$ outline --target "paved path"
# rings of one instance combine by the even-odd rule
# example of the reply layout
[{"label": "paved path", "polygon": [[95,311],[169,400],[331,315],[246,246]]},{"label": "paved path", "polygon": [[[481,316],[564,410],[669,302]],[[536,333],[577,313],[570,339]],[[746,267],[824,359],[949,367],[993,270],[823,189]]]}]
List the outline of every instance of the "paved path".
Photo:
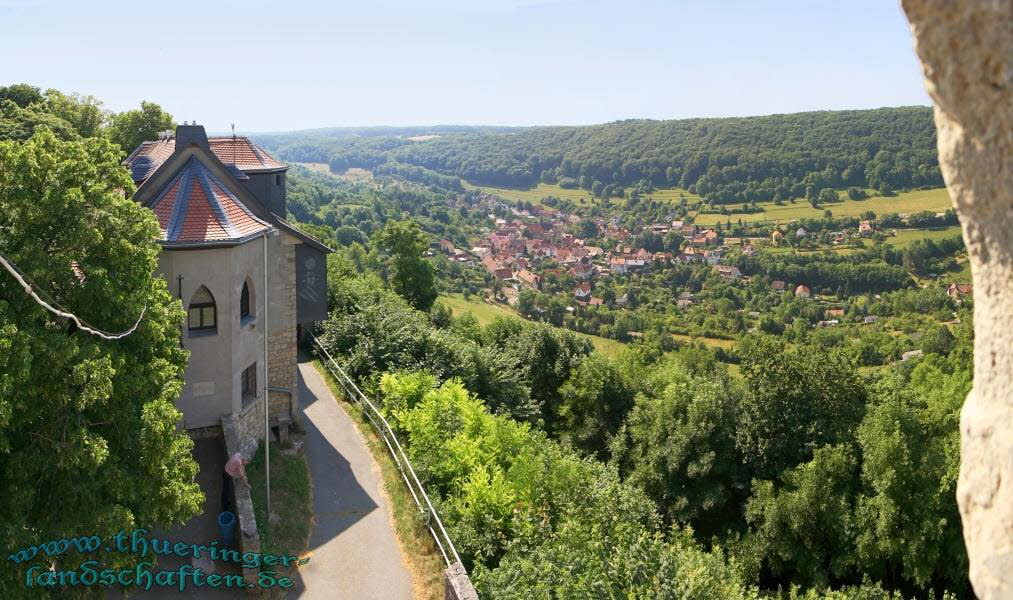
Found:
[{"label": "paved path", "polygon": [[307,431],[305,447],[314,488],[313,499],[315,517],[309,545],[310,561],[299,570],[299,586],[289,594],[289,599],[368,600],[411,600],[413,596],[412,577],[403,562],[394,530],[390,521],[388,503],[382,492],[382,481],[378,467],[367,448],[365,440],[311,363],[302,361],[299,365],[300,400],[304,413],[303,422]]}]

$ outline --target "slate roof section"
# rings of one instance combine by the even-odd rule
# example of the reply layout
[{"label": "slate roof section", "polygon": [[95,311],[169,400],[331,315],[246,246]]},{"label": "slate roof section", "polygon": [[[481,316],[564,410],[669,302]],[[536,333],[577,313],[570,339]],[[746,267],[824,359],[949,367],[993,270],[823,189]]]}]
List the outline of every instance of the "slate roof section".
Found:
[{"label": "slate roof section", "polygon": [[[268,172],[288,169],[286,165],[275,159],[261,147],[245,137],[220,136],[208,138],[211,150],[238,180],[247,178],[245,173]],[[129,167],[134,182],[138,184],[146,179],[158,169],[175,151],[175,138],[144,142],[127,157],[123,164]]]},{"label": "slate roof section", "polygon": [[148,206],[153,210],[159,222],[162,243],[190,245],[233,243],[244,241],[271,229],[271,225],[256,217],[197,157],[191,157]]}]

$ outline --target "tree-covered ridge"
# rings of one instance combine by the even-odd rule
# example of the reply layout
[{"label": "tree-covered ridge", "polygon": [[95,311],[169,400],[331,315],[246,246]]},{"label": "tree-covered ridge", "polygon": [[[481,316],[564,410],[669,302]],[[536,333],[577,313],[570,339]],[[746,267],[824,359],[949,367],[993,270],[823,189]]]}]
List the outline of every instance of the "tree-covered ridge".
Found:
[{"label": "tree-covered ridge", "polygon": [[936,140],[931,111],[928,107],[904,107],[869,110],[811,112],[753,117],[659,121],[631,120],[591,126],[530,128],[508,133],[463,133],[414,142],[406,138],[295,139],[283,143],[278,138],[267,140],[288,160],[326,162],[337,170],[351,166],[371,168],[389,161],[411,164],[486,185],[528,187],[542,181],[573,187],[633,186],[645,180],[655,185],[685,188],[716,204],[743,203],[814,196],[824,188],[841,189],[853,186],[885,190],[942,185],[936,153]]}]

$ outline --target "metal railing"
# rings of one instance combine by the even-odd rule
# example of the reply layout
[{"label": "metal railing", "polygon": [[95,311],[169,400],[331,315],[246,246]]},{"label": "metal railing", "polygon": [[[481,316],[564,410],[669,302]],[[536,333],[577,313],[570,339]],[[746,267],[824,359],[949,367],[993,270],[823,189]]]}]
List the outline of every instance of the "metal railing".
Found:
[{"label": "metal railing", "polygon": [[324,365],[349,397],[353,399],[372,424],[386,445],[425,521],[426,526],[437,545],[448,567],[455,563],[461,564],[460,558],[441,520],[431,502],[390,425],[378,409],[339,365],[313,334],[308,333],[312,343],[324,358]]}]

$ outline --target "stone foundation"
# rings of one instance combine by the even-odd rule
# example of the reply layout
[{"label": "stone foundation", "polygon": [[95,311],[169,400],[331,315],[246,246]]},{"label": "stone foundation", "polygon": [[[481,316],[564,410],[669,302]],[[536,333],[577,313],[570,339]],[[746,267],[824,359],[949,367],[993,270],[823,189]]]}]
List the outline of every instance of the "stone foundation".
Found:
[{"label": "stone foundation", "polygon": [[444,573],[445,585],[445,600],[478,600],[478,595],[470,580],[469,576],[461,563],[458,562],[448,566]]},{"label": "stone foundation", "polygon": [[[260,553],[261,544],[253,507],[249,484],[244,480],[235,479],[233,487],[234,495],[233,504],[236,510],[239,534],[237,538],[239,550],[244,553],[249,552]],[[223,417],[221,429],[224,435],[227,456],[231,456],[240,451],[246,456],[245,452],[241,447],[239,429],[235,419],[231,417]],[[258,568],[243,568],[243,575],[247,585],[247,594],[255,594],[261,589],[257,586],[258,580]]]},{"label": "stone foundation", "polygon": [[236,446],[244,458],[251,459],[256,451],[260,441],[264,439],[264,423],[263,394],[252,405],[248,407],[235,418],[235,422],[237,437],[237,442]]}]

